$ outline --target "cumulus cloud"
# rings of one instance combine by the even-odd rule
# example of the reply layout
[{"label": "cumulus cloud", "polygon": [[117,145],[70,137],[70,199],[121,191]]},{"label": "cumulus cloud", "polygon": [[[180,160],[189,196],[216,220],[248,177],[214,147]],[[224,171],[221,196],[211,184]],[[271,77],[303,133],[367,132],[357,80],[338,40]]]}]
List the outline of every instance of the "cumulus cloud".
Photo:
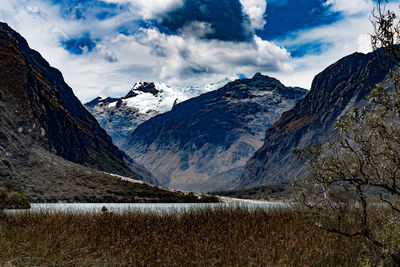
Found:
[{"label": "cumulus cloud", "polygon": [[[241,73],[251,76],[257,71],[270,72],[287,71],[291,69],[289,53],[283,48],[257,37],[251,28],[261,26],[262,14],[253,10],[263,9],[263,4],[258,1],[248,2],[243,5],[237,0],[234,7],[227,5],[233,1],[201,1],[192,1],[189,6],[186,1],[171,0],[163,1],[107,0],[102,4],[97,1],[82,0],[78,6],[67,0],[57,1],[57,6],[46,0],[3,0],[0,10],[0,20],[6,21],[26,38],[31,46],[38,51],[54,66],[61,70],[66,80],[80,99],[86,101],[98,95],[107,95],[114,96],[124,94],[138,80],[162,81],[177,86],[196,85],[215,81]],[[185,17],[175,24],[168,24],[168,18],[191,7],[203,10],[194,18]],[[115,5],[111,15],[103,13],[110,11],[111,5]],[[234,33],[243,36],[233,38],[229,37]],[[129,28],[129,32],[123,31],[124,26]],[[170,31],[165,30],[170,25]]]},{"label": "cumulus cloud", "polygon": [[104,0],[105,2],[112,3],[126,4],[130,4],[131,6],[132,13],[137,13],[141,15],[143,19],[154,19],[159,17],[160,15],[176,9],[181,8],[184,4],[184,0]]},{"label": "cumulus cloud", "polygon": [[114,52],[108,48],[107,44],[101,43],[100,43],[96,45],[97,52],[105,58],[108,62],[113,63],[118,61],[118,59]]},{"label": "cumulus cloud", "polygon": [[[357,51],[365,52],[369,51],[368,33],[370,33],[369,11],[363,3],[369,3],[373,0],[355,0],[359,5],[350,4],[340,0],[329,0],[325,6],[320,0],[304,1],[298,3],[305,11],[294,16],[293,0],[269,0],[268,7],[273,11],[278,11],[275,16],[264,17],[267,6],[266,0],[95,0],[1,0],[0,13],[0,20],[7,22],[27,39],[32,48],[37,50],[54,66],[61,70],[67,82],[82,101],[87,101],[99,95],[118,96],[125,94],[137,80],[143,80],[165,82],[173,86],[199,85],[239,75],[250,77],[256,72],[261,72],[278,78],[289,85],[309,87],[313,76],[330,64],[348,54]],[[291,51],[305,49],[295,57],[291,56],[286,47]],[[293,27],[302,17],[306,21],[298,27]],[[265,24],[272,17],[276,23]],[[328,10],[332,16],[326,19],[325,14]],[[310,55],[308,48],[315,52]],[[315,18],[321,22],[314,23]],[[287,6],[292,8],[288,13]],[[292,25],[286,26],[293,20]],[[283,20],[285,25],[281,26]]]},{"label": "cumulus cloud", "polygon": [[290,70],[289,60],[290,56],[286,50],[275,45],[256,36],[253,42],[228,42],[217,40],[205,40],[194,37],[185,38],[175,35],[167,35],[158,31],[155,27],[151,29],[142,29],[142,32],[136,36],[135,40],[147,47],[150,47],[152,52],[157,55],[162,55],[165,57],[163,65],[157,66],[157,71],[162,79],[185,78],[194,74],[205,74],[246,73],[251,69],[252,71],[261,70],[268,72],[286,71]]},{"label": "cumulus cloud", "polygon": [[281,45],[288,47],[301,47],[310,44],[324,44],[319,52],[314,54],[306,54],[298,58],[295,58],[292,62],[294,70],[292,74],[282,73],[277,74],[277,77],[287,84],[292,86],[297,85],[306,88],[310,88],[314,76],[330,65],[343,57],[356,52],[368,53],[372,51],[369,35],[373,29],[369,19],[371,9],[363,13],[359,13],[357,16],[353,14],[345,17],[337,22],[319,27],[300,31],[281,41]]},{"label": "cumulus cloud", "polygon": [[206,22],[205,22],[194,21],[184,25],[183,28],[179,29],[178,32],[184,37],[197,37],[202,38],[210,34],[214,33],[214,31],[211,24]]},{"label": "cumulus cloud", "polygon": [[[251,41],[254,34],[253,30],[251,27],[251,20],[244,11],[243,7],[239,0],[221,0],[217,1],[213,0],[186,0],[180,8],[174,9],[159,16],[159,25],[154,25],[161,30],[166,30],[175,34],[188,25],[194,22],[206,23],[213,30],[200,37],[207,39],[213,39],[225,41]],[[249,10],[253,5],[247,5]]]},{"label": "cumulus cloud", "polygon": [[243,11],[249,16],[251,24],[252,29],[263,29],[266,23],[265,17],[264,16],[266,11],[267,5],[267,4],[266,0],[240,0],[240,2],[243,6]]}]

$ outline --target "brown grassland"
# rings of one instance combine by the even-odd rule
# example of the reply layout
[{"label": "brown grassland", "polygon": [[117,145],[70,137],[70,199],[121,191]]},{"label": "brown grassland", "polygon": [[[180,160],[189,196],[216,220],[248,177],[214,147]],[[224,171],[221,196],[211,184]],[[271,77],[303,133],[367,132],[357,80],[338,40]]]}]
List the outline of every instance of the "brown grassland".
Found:
[{"label": "brown grassland", "polygon": [[84,214],[43,212],[39,213],[3,214],[0,220],[0,266],[359,266],[371,249],[366,241],[359,238],[348,238],[326,232],[307,224],[297,213],[287,210],[249,210],[245,208],[234,207],[199,210],[190,210],[179,213],[148,213],[132,211],[123,213],[100,213]]}]

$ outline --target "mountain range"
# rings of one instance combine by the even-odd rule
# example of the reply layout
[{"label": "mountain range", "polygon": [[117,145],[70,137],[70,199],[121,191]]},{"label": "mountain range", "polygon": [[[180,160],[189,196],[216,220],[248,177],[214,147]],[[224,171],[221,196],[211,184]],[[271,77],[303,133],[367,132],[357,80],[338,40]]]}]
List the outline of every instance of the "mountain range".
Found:
[{"label": "mountain range", "polygon": [[236,190],[283,182],[302,175],[306,173],[304,165],[296,160],[293,153],[294,148],[303,148],[316,143],[324,143],[327,139],[335,135],[334,123],[342,117],[345,111],[354,107],[367,105],[366,97],[377,83],[383,82],[388,72],[394,66],[390,64],[382,65],[382,54],[377,52],[367,54],[355,53],[344,58],[333,64],[315,77],[310,91],[298,88],[289,88],[282,85],[278,80],[258,73],[251,79],[240,79],[230,83],[219,89],[174,105],[171,111],[155,116],[139,125],[128,136],[129,141],[121,143],[121,148],[138,162],[150,170],[157,178],[160,184],[180,189],[198,191],[212,191],[224,189]]},{"label": "mountain range", "polygon": [[257,73],[250,79],[226,80],[203,87],[174,88],[158,82],[138,82],[123,98],[100,97],[82,105],[57,69],[52,68],[36,51],[30,49],[26,41],[6,24],[0,23],[0,180],[11,179],[18,183],[33,201],[107,201],[111,202],[162,201],[169,199],[176,201],[198,201],[187,194],[165,190],[142,182],[162,185],[178,189],[202,192],[229,189],[237,190],[273,184],[277,189],[282,181],[287,186],[287,181],[306,173],[305,167],[294,159],[293,149],[324,142],[335,135],[334,123],[343,116],[345,111],[354,107],[368,105],[366,97],[377,83],[383,82],[393,64],[382,64],[382,55],[379,51],[367,54],[355,53],[336,62],[315,77],[310,91],[296,87],[287,87],[274,78]]},{"label": "mountain range", "polygon": [[172,110],[152,118],[139,125],[131,134],[128,141],[120,146],[128,155],[151,171],[157,178],[160,184],[174,188],[193,191],[212,191],[230,182],[240,175],[246,162],[262,144],[266,129],[274,123],[284,111],[288,110],[300,99],[306,95],[306,89],[286,87],[277,80],[257,73],[252,79],[241,79],[231,82],[219,89],[188,100],[173,106]]},{"label": "mountain range", "polygon": [[137,126],[157,115],[170,111],[174,105],[207,92],[220,88],[231,80],[227,78],[218,82],[201,86],[194,87],[174,88],[163,83],[153,82],[146,82],[142,81],[135,83],[131,90],[123,97],[118,98],[108,97],[98,97],[85,104],[86,109],[93,114],[100,124],[108,133],[112,137],[113,141],[116,145],[121,147],[128,139],[131,133],[135,130]]},{"label": "mountain range", "polygon": [[145,180],[149,183],[157,183],[153,176],[142,166],[136,163],[114,145],[111,138],[75,96],[72,90],[65,82],[60,72],[54,68],[37,52],[31,49],[24,38],[4,23],[0,24],[0,180],[13,180],[34,202],[53,202],[57,201],[80,202],[136,202],[140,201],[163,202],[188,202],[199,201],[196,196],[165,190],[137,180]]}]

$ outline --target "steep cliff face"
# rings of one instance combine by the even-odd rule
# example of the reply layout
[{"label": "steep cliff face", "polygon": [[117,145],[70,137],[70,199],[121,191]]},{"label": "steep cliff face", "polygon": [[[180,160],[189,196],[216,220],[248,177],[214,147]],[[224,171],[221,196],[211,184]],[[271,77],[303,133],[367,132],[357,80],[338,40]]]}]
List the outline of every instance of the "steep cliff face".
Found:
[{"label": "steep cliff face", "polygon": [[[20,184],[31,199],[41,201],[51,201],[62,200],[75,201],[95,199],[99,200],[108,198],[105,191],[109,190],[110,201],[115,201],[121,197],[124,201],[133,200],[134,192],[130,193],[123,188],[133,188],[120,179],[104,174],[103,172],[118,174],[132,178],[149,178],[148,182],[156,182],[149,172],[131,160],[114,145],[108,135],[99,125],[93,116],[88,112],[74,95],[71,89],[64,81],[60,72],[52,67],[41,57],[39,53],[30,49],[26,41],[6,24],[0,22],[0,180],[11,179]],[[139,172],[139,177],[128,165]]]},{"label": "steep cliff face", "polygon": [[219,188],[235,179],[241,172],[245,163],[262,144],[265,131],[282,113],[290,108],[308,92],[303,89],[286,87],[277,80],[257,73],[252,79],[242,79],[234,81],[219,89],[178,104],[169,112],[155,117],[141,124],[132,134],[128,143],[121,147],[138,162],[142,164],[156,176],[161,184],[178,189],[201,191],[210,191]]},{"label": "steep cliff face", "polygon": [[390,64],[383,65],[380,57],[375,53],[366,54],[355,53],[340,60],[315,77],[310,92],[290,110],[284,113],[280,119],[270,128],[266,132],[264,144],[247,163],[243,175],[231,185],[231,188],[241,189],[290,179],[294,178],[305,173],[305,167],[297,162],[293,154],[293,148],[303,148],[318,142],[323,142],[330,136],[334,135],[334,122],[340,118],[346,109],[350,109],[356,105],[361,106],[366,104],[365,98],[369,94],[376,84],[383,81],[391,66]]},{"label": "steep cliff face", "polygon": [[[70,161],[102,170],[135,177],[134,173],[124,164],[122,154],[117,147],[113,145],[111,139],[99,125],[93,116],[88,112],[74,95],[71,89],[64,81],[60,72],[52,67],[35,51],[31,50],[23,38],[5,24],[0,24],[0,67],[1,117],[6,121],[3,125],[5,131],[17,136],[22,142],[27,141],[34,143],[40,142],[40,144],[56,154]],[[14,138],[10,138],[9,142],[13,144]]]}]

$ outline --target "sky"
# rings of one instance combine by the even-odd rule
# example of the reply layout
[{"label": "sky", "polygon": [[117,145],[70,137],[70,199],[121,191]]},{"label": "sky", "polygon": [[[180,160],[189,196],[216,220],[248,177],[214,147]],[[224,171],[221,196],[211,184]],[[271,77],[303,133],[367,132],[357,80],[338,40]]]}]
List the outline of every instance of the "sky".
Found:
[{"label": "sky", "polygon": [[[277,78],[287,86],[298,86],[309,89],[315,75],[344,56],[356,52],[371,52],[369,36],[373,29],[369,19],[374,5],[372,0],[183,0],[0,0],[0,21],[5,22],[25,37],[32,48],[40,52],[51,65],[61,70],[67,83],[73,88],[74,92],[83,103],[99,96],[123,96],[138,80],[163,82],[175,87],[198,86],[218,81],[226,78],[251,77],[257,72]],[[390,1],[389,8],[397,11],[400,0]]]}]

